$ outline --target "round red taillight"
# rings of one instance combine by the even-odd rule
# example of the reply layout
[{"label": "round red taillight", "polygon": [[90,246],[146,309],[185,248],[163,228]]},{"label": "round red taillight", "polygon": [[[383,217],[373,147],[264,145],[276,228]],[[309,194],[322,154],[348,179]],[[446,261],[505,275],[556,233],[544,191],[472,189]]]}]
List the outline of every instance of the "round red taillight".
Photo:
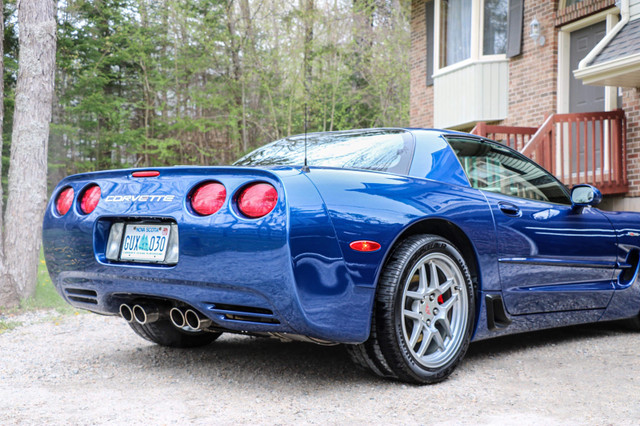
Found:
[{"label": "round red taillight", "polygon": [[258,183],[246,187],[240,194],[238,198],[238,207],[241,213],[250,218],[258,218],[266,215],[273,210],[278,200],[278,195],[277,191],[272,185],[265,183]]},{"label": "round red taillight", "polygon": [[88,214],[94,211],[99,202],[101,194],[101,190],[99,186],[94,184],[87,188],[84,192],[81,198],[80,205],[80,209],[84,214]]},{"label": "round red taillight", "polygon": [[71,187],[67,187],[59,193],[55,203],[57,212],[60,216],[64,216],[70,209],[73,202],[74,196],[74,191]]},{"label": "round red taillight", "polygon": [[226,189],[222,184],[215,182],[210,182],[201,185],[194,190],[190,198],[191,206],[196,213],[204,216],[216,213],[222,206],[226,198]]}]

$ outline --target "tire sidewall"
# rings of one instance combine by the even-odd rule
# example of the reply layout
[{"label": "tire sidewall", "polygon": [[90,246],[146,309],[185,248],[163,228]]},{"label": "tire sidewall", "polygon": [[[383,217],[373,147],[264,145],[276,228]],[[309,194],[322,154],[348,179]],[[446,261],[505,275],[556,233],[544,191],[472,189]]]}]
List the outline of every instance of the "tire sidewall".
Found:
[{"label": "tire sidewall", "polygon": [[[461,361],[468,348],[475,320],[475,294],[472,282],[465,262],[460,253],[445,239],[437,238],[418,246],[402,265],[402,271],[397,282],[393,302],[393,320],[396,343],[412,376],[418,381],[433,383],[445,379]],[[465,282],[468,306],[467,318],[463,337],[457,352],[445,365],[435,368],[429,368],[420,364],[411,353],[404,338],[403,325],[403,296],[405,283],[414,267],[424,256],[434,252],[444,254],[450,257],[458,267]]]}]

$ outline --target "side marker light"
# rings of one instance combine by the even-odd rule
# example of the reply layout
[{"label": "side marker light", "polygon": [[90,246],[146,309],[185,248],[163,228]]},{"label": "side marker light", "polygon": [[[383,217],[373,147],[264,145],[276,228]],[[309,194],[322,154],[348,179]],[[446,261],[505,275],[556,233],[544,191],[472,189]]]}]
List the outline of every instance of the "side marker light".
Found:
[{"label": "side marker light", "polygon": [[364,240],[358,240],[349,244],[350,248],[356,251],[365,252],[371,252],[379,250],[382,246],[380,244],[374,241]]}]

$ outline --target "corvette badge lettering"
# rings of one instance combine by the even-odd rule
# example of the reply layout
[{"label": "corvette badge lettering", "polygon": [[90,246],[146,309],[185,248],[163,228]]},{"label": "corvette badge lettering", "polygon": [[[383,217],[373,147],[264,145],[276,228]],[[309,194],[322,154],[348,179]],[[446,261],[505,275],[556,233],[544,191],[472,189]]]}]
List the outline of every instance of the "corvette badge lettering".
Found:
[{"label": "corvette badge lettering", "polygon": [[134,202],[138,201],[143,202],[151,201],[152,202],[169,202],[174,201],[175,195],[118,195],[114,196],[107,196],[105,200],[107,202],[126,202],[124,201]]}]

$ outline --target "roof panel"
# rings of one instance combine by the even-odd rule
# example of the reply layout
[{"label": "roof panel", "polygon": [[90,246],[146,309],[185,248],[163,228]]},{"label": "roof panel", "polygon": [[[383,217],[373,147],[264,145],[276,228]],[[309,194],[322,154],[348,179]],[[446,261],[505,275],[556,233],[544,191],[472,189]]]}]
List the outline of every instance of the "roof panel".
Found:
[{"label": "roof panel", "polygon": [[594,65],[625,57],[634,54],[640,53],[640,18],[627,23],[613,39],[609,43],[595,58],[589,65]]}]

